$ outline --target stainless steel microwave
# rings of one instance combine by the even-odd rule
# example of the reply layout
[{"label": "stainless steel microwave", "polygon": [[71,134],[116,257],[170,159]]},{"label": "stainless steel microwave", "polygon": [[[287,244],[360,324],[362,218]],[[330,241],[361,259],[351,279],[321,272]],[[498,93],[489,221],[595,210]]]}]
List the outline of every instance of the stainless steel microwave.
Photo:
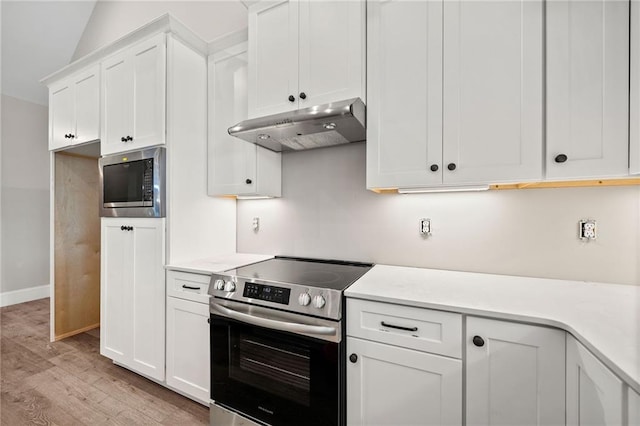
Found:
[{"label": "stainless steel microwave", "polygon": [[165,187],[166,179],[166,153],[164,147],[158,147],[143,150],[101,157],[99,161],[100,173],[100,217],[164,217],[166,213]]}]

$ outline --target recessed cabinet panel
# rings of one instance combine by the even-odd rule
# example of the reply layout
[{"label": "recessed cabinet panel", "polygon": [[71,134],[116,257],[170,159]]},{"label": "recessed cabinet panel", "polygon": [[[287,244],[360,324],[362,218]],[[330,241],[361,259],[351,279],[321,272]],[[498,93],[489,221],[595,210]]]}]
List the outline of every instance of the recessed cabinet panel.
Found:
[{"label": "recessed cabinet panel", "polygon": [[129,101],[132,89],[125,54],[121,54],[106,60],[102,64],[102,74],[103,78],[102,89],[102,101],[103,105],[101,137],[101,152],[103,155],[119,151],[123,143],[121,138],[127,135],[127,132],[131,125],[130,114],[130,110],[131,106]]},{"label": "recessed cabinet panel", "polygon": [[444,175],[443,182],[450,184],[464,184],[535,180],[541,179],[543,88],[543,9],[541,1],[520,0],[488,2],[444,1],[444,85],[443,94],[444,118],[443,127],[444,153],[443,157]]},{"label": "recessed cabinet panel", "polygon": [[[462,361],[375,342],[349,337],[347,341],[347,352],[350,358],[347,362],[347,424],[352,425],[462,425]],[[354,355],[355,362],[350,361]]]},{"label": "recessed cabinet panel", "polygon": [[565,333],[559,330],[514,323],[471,317],[467,317],[467,366],[466,370],[467,386],[467,425],[555,425],[564,424],[564,377],[565,361],[564,357]]},{"label": "recessed cabinet panel", "polygon": [[592,425],[621,425],[623,417],[623,383],[593,355],[572,336],[567,335],[567,366],[566,377],[567,389],[566,394],[567,408],[567,424],[579,426]]},{"label": "recessed cabinet panel", "polygon": [[138,147],[154,145],[164,143],[165,127],[165,61],[166,53],[164,33],[156,37],[138,46],[133,52],[133,128],[131,132],[134,139],[131,145]]},{"label": "recessed cabinet panel", "polygon": [[[249,89],[249,118],[273,114],[298,108],[298,19],[298,1],[291,1],[285,0],[274,2],[260,2],[252,6],[249,10]],[[294,101],[289,101],[289,96],[293,96]]]},{"label": "recessed cabinet panel", "polygon": [[60,85],[50,88],[49,103],[49,118],[50,122],[49,135],[49,149],[51,150],[60,148],[72,144],[72,141],[68,138],[68,134],[73,133],[74,123],[74,103],[73,86],[66,81]]},{"label": "recessed cabinet panel", "polygon": [[620,176],[628,174],[629,40],[629,1],[547,1],[547,163],[547,179]]},{"label": "recessed cabinet panel", "polygon": [[628,391],[628,422],[629,426],[640,425],[640,394],[636,393],[634,390],[629,388]]},{"label": "recessed cabinet panel", "polygon": [[304,108],[340,100],[361,97],[364,92],[363,68],[365,64],[363,46],[365,35],[365,1],[304,1],[299,3],[299,93],[293,93],[298,99],[298,108]]},{"label": "recessed cabinet panel", "polygon": [[74,79],[75,95],[75,122],[74,143],[83,143],[99,139],[100,135],[100,103],[99,66],[94,66],[87,72],[80,75]]},{"label": "recessed cabinet panel", "polygon": [[367,6],[367,80],[368,84],[367,97],[367,188],[423,186],[441,184],[442,177],[442,2],[392,1],[368,1]]},{"label": "recessed cabinet panel", "polygon": [[197,303],[168,296],[167,301],[167,384],[187,394],[203,403],[209,404],[210,396],[210,369],[209,346],[209,307],[207,303]]}]

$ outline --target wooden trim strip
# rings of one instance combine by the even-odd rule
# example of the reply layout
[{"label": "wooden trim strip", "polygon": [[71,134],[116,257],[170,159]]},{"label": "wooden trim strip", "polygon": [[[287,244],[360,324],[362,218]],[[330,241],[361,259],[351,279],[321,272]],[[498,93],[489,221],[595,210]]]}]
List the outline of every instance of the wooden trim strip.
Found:
[{"label": "wooden trim strip", "polygon": [[95,324],[84,327],[80,329],[58,335],[55,336],[54,341],[58,341],[75,335],[80,334],[87,331],[95,329],[99,327],[100,327],[100,322]]}]

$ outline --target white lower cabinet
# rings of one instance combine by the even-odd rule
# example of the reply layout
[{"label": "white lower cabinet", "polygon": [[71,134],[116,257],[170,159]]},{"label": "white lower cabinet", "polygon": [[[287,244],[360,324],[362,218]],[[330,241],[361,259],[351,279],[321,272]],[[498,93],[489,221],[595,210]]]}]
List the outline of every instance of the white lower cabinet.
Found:
[{"label": "white lower cabinet", "polygon": [[466,381],[467,385],[466,402],[466,415],[467,425],[564,425],[565,417],[564,395],[565,347],[565,332],[555,329],[502,321],[472,317],[467,317],[466,350]]},{"label": "white lower cabinet", "polygon": [[205,404],[210,402],[210,373],[209,344],[210,340],[208,318],[209,320],[209,308],[207,291],[210,277],[206,275],[171,271],[167,271],[167,348],[166,381],[169,386]]},{"label": "white lower cabinet", "polygon": [[588,350],[573,337],[567,334],[566,406],[567,411],[566,415],[567,425],[573,426],[594,425],[605,425],[610,426],[623,424],[623,382],[617,377]]},{"label": "white lower cabinet", "polygon": [[157,380],[164,381],[165,367],[165,277],[164,272],[165,250],[165,218],[101,218],[101,308],[100,353],[130,369]]},{"label": "white lower cabinet", "polygon": [[628,389],[628,426],[640,426],[640,394],[636,393],[632,389]]},{"label": "white lower cabinet", "polygon": [[347,342],[347,424],[355,425],[462,425],[462,361],[450,358],[356,338],[348,337]]}]

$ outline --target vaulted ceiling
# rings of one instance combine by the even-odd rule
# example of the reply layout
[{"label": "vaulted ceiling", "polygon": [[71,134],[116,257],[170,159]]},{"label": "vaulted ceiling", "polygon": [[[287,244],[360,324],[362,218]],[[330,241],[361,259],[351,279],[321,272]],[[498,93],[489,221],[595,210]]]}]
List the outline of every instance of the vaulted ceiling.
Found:
[{"label": "vaulted ceiling", "polygon": [[1,0],[1,75],[2,93],[11,96],[44,105],[48,103],[47,88],[38,83],[41,78],[67,65],[70,61],[95,5],[96,0],[70,1],[49,1]]}]

